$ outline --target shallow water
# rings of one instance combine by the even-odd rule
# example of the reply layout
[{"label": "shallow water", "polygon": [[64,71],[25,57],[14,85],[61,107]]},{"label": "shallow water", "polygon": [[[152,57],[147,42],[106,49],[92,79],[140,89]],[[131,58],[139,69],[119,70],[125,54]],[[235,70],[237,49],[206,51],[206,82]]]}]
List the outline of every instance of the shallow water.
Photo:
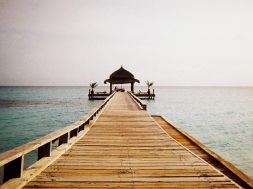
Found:
[{"label": "shallow water", "polygon": [[[253,178],[253,88],[248,88],[194,87],[156,87],[156,100],[147,101],[149,113],[163,115],[168,119],[172,121],[202,142],[210,148],[248,174]],[[87,97],[88,87],[0,87],[0,152],[10,149],[49,133],[59,128],[67,126],[89,111],[102,101],[89,101]],[[146,87],[140,87],[135,90],[146,90]],[[101,87],[96,90],[104,91],[105,87]]]}]

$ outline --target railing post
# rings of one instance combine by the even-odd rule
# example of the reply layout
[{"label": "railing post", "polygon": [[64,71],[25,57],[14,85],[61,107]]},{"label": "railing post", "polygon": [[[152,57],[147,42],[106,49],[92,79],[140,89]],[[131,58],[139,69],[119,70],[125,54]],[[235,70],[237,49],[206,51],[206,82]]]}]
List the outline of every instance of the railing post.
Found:
[{"label": "railing post", "polygon": [[6,164],[5,163],[4,169],[3,182],[5,182],[13,178],[18,178],[22,177],[24,165],[24,156],[22,156],[18,158]]},{"label": "railing post", "polygon": [[53,143],[49,142],[47,143],[42,146],[38,148],[38,160],[39,160],[44,157],[50,157],[51,156],[51,152],[52,144]]},{"label": "railing post", "polygon": [[147,110],[147,106],[148,105],[144,104],[142,106],[144,110]]},{"label": "railing post", "polygon": [[59,147],[61,144],[68,143],[69,137],[69,132],[65,134],[60,137],[59,138]]}]

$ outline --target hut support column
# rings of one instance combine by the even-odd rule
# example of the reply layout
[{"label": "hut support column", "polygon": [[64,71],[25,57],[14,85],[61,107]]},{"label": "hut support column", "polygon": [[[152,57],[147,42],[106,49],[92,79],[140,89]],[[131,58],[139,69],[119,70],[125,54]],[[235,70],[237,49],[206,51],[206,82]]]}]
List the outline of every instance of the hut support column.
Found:
[{"label": "hut support column", "polygon": [[110,83],[110,94],[112,94],[112,83]]},{"label": "hut support column", "polygon": [[134,92],[134,83],[131,83],[131,92],[135,93]]}]

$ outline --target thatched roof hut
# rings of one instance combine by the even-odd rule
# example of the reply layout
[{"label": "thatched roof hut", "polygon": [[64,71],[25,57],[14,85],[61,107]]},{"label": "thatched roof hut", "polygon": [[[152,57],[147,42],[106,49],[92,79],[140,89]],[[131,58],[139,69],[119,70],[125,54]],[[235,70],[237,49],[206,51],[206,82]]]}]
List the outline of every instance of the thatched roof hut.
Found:
[{"label": "thatched roof hut", "polygon": [[107,79],[103,82],[106,84],[107,82],[110,83],[110,92],[112,92],[112,85],[115,84],[123,84],[130,83],[131,85],[131,91],[134,92],[134,84],[135,82],[139,83],[141,82],[137,79],[135,79],[134,75],[130,72],[124,69],[122,65],[121,68],[115,71],[110,75],[109,79]]}]

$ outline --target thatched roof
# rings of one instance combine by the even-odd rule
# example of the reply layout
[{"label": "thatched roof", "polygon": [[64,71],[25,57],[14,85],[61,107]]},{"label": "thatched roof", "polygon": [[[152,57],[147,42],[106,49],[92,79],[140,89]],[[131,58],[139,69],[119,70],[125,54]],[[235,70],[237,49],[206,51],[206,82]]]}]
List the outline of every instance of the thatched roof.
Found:
[{"label": "thatched roof", "polygon": [[121,66],[121,68],[113,72],[110,76],[110,78],[105,80],[104,83],[106,84],[108,82],[114,84],[116,84],[131,83],[138,82],[139,84],[139,80],[135,79],[134,75],[128,71],[123,68],[123,66]]}]

